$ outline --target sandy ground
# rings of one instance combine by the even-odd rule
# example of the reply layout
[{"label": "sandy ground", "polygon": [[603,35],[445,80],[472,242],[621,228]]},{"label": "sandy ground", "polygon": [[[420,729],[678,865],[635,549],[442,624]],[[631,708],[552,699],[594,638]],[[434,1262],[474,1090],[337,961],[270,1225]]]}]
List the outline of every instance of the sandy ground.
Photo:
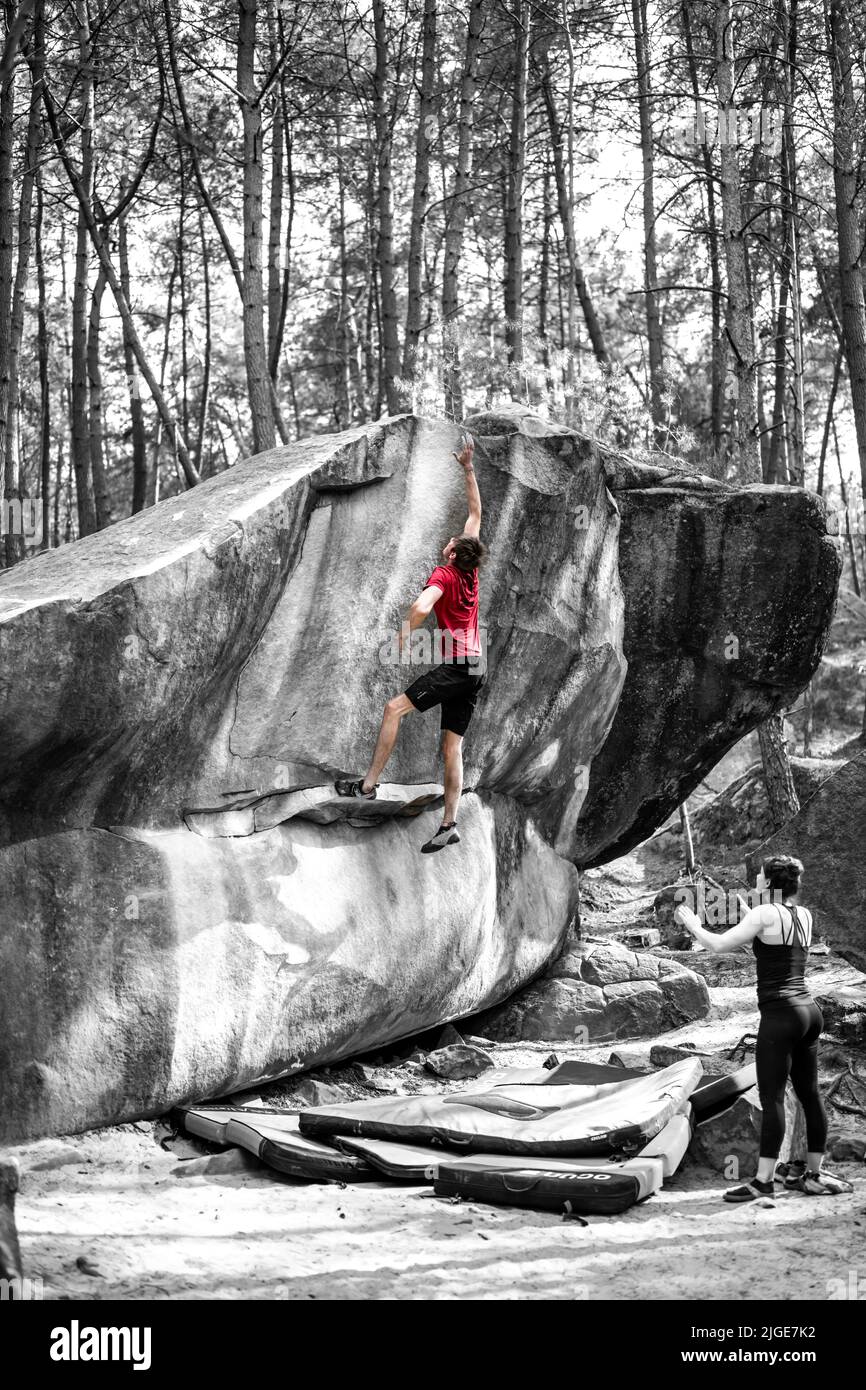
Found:
[{"label": "sandy ground", "polygon": [[[204,1176],[183,1175],[184,1160],[208,1150],[181,1137],[169,1141],[166,1126],[149,1122],[20,1147],[17,1151],[23,1171],[17,1221],[28,1274],[43,1277],[45,1299],[101,1300],[218,1299],[614,1299],[619,1300],[826,1299],[856,1271],[859,1289],[866,1289],[866,1170],[863,1163],[832,1165],[855,1183],[854,1194],[832,1199],[781,1194],[772,1206],[726,1206],[720,1176],[687,1163],[659,1194],[619,1217],[589,1217],[587,1226],[555,1216],[438,1198],[428,1189],[374,1184],[310,1185],[279,1176],[251,1161],[246,1172]],[[665,1043],[687,1040],[702,1048],[729,1047],[757,1023],[753,989],[715,991],[712,1017],[664,1036]],[[576,1053],[553,1043],[497,1046],[497,1064],[535,1066],[554,1047],[561,1059]],[[862,1123],[831,1112],[831,1128],[862,1132]],[[847,973],[841,966],[823,973],[821,989]],[[605,1058],[611,1047],[581,1050],[582,1057]],[[39,1171],[33,1164],[65,1158],[61,1166]],[[647,1053],[651,1040],[626,1045]]]}]

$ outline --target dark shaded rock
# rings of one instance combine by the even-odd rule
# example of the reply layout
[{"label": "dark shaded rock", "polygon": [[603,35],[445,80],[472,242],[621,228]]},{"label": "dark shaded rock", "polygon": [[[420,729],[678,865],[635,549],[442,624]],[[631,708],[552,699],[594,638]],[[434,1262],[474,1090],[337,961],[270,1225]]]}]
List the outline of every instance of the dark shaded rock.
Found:
[{"label": "dark shaded rock", "polygon": [[[790,691],[801,691],[819,664],[828,635],[841,565],[837,542],[828,534],[828,516],[820,499],[802,489],[755,486],[734,490],[702,479],[700,487],[673,469],[647,486],[634,466],[610,459],[609,485],[621,511],[620,564],[625,596],[624,649],[630,668],[609,736],[592,764],[573,856],[582,867],[608,862],[639,844],[675,810],[732,745],[767,716],[790,703]],[[784,583],[781,589],[770,577],[774,557],[783,557]]]},{"label": "dark shaded rock", "polygon": [[447,1023],[439,1033],[436,1039],[435,1046],[436,1050],[464,1044],[464,1038],[453,1024]]},{"label": "dark shaded rock", "polygon": [[866,984],[856,984],[847,986],[841,986],[828,992],[816,992],[815,997],[824,1017],[824,1031],[836,1036],[849,1045],[857,1045],[866,1040]]},{"label": "dark shaded rock", "polygon": [[866,1139],[859,1136],[830,1133],[827,1140],[827,1150],[831,1159],[838,1162],[862,1162],[866,1156]]},{"label": "dark shaded rock", "polygon": [[[688,1152],[697,1162],[705,1164],[732,1181],[745,1181],[754,1175],[758,1160],[762,1114],[757,1086],[738,1097],[731,1107],[710,1119],[696,1126]],[[805,1127],[802,1109],[789,1085],[785,1094],[786,1130],[780,1155],[782,1161],[805,1158]]]},{"label": "dark shaded rock", "polygon": [[761,861],[772,853],[787,853],[799,857],[805,865],[802,893],[803,903],[815,911],[816,929],[838,954],[866,973],[866,859],[863,828],[866,823],[866,749],[825,780],[801,807],[799,813],[775,834],[764,841],[747,862],[751,873],[756,873]]},{"label": "dark shaded rock", "polygon": [[[762,765],[758,763],[750,767],[714,798],[699,808],[692,817],[693,836],[698,854],[705,844],[715,850],[723,848],[736,849],[742,853],[753,852],[758,845],[772,834],[774,829]],[[826,779],[845,765],[839,760],[796,757],[789,758],[795,789],[801,804],[814,794]]]},{"label": "dark shaded rock", "polygon": [[19,1168],[16,1160],[10,1156],[0,1155],[0,1278],[10,1280],[15,1279],[20,1280],[23,1276],[20,1249],[15,1221],[15,1198],[19,1188]]},{"label": "dark shaded rock", "polygon": [[487,1052],[478,1047],[462,1043],[447,1046],[431,1052],[426,1059],[426,1066],[428,1070],[441,1077],[455,1080],[472,1078],[494,1066],[493,1060]]}]

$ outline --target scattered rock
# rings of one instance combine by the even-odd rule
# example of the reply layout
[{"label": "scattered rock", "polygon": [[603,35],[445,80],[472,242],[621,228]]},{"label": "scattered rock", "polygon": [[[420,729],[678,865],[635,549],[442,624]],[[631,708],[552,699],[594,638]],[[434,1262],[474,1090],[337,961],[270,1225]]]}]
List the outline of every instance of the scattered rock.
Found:
[{"label": "scattered rock", "polygon": [[866,1159],[866,1139],[851,1135],[829,1134],[827,1142],[827,1148],[831,1159],[840,1162],[859,1162]]},{"label": "scattered rock", "polygon": [[366,1086],[382,1094],[388,1094],[392,1095],[396,1093],[394,1087],[372,1066],[362,1063],[352,1063],[351,1072]]},{"label": "scattered rock", "polygon": [[353,1099],[347,1088],[324,1082],[313,1075],[299,1077],[292,1091],[292,1098],[310,1107],[338,1104]]},{"label": "scattered rock", "polygon": [[479,1046],[485,1049],[489,1046],[488,1040],[468,1033],[463,1034],[463,1041],[474,1046]]},{"label": "scattered rock", "polygon": [[102,1270],[88,1257],[83,1255],[76,1258],[75,1264],[79,1271],[91,1277],[105,1278]]},{"label": "scattered rock", "polygon": [[754,985],[756,977],[755,959],[751,950],[726,953],[715,953],[705,950],[696,951],[659,948],[652,953],[660,959],[671,960],[702,976],[710,987],[734,987]]},{"label": "scattered rock", "polygon": [[45,1140],[29,1146],[22,1154],[24,1170],[32,1172],[53,1170],[70,1164],[83,1163],[86,1159],[81,1150],[63,1141]]},{"label": "scattered rock", "polygon": [[652,1068],[648,1063],[647,1057],[642,1053],[627,1049],[619,1049],[610,1053],[607,1059],[607,1064],[621,1067],[625,1069],[649,1072]]},{"label": "scattered rock", "polygon": [[679,1046],[656,1044],[651,1047],[649,1057],[650,1063],[654,1066],[661,1068],[669,1066],[680,1060],[702,1056],[694,1047],[690,1047],[686,1044]]},{"label": "scattered rock", "polygon": [[19,1188],[19,1164],[13,1156],[0,1156],[0,1279],[21,1279],[23,1275],[20,1250],[14,1214],[15,1198]]},{"label": "scattered rock", "polygon": [[542,1063],[543,1069],[552,1070],[560,1065],[560,1059],[556,1053],[552,1052],[546,1057]]},{"label": "scattered rock", "polygon": [[184,1162],[171,1170],[174,1177],[220,1176],[247,1173],[260,1169],[262,1166],[258,1158],[246,1150],[239,1148],[232,1148],[225,1152]]},{"label": "scattered rock", "polygon": [[661,933],[656,927],[635,927],[620,933],[617,939],[631,950],[652,948],[659,945],[661,941]]},{"label": "scattered rock", "polygon": [[552,964],[547,974],[497,1008],[475,1018],[474,1025],[488,1037],[506,1041],[570,1039],[586,1044],[618,1038],[650,1036],[704,1017],[709,1012],[710,1002],[706,982],[677,962],[650,954],[636,954],[611,941],[601,943],[581,942]]},{"label": "scattered rock", "polygon": [[441,1077],[456,1080],[472,1078],[493,1067],[493,1060],[489,1053],[478,1047],[462,1043],[439,1048],[428,1055],[426,1065],[428,1070]]},{"label": "scattered rock", "polygon": [[866,1040],[866,985],[854,984],[848,986],[844,986],[816,996],[816,1000],[823,1014],[825,1031],[833,1034],[849,1045],[856,1046]]},{"label": "scattered rock", "polygon": [[[689,1147],[689,1153],[692,1158],[731,1179],[744,1180],[753,1175],[758,1156],[762,1113],[757,1086],[738,1097],[727,1110],[697,1125]],[[802,1110],[789,1085],[785,1098],[786,1128],[780,1158],[784,1162],[805,1153],[805,1130]]]}]

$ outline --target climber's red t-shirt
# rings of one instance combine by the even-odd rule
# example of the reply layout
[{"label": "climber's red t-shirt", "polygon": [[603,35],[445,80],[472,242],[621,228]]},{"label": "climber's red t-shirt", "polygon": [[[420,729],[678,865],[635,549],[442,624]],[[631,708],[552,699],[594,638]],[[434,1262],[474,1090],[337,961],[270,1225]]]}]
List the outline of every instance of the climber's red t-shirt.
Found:
[{"label": "climber's red t-shirt", "polygon": [[480,656],[481,651],[478,628],[478,598],[479,590],[477,569],[468,573],[453,565],[439,565],[434,569],[427,582],[427,587],[434,585],[442,590],[442,596],[434,606],[438,629],[451,634],[451,639],[445,639],[444,660],[464,660]]}]

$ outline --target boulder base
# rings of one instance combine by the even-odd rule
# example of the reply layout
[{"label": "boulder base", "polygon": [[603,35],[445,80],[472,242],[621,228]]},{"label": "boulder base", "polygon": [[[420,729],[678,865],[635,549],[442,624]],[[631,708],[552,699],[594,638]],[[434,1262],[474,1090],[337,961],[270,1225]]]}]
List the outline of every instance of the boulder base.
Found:
[{"label": "boulder base", "polygon": [[678,963],[649,954],[635,954],[614,943],[601,945],[588,943],[573,945],[548,971],[545,976],[514,996],[504,1005],[472,1020],[473,1030],[493,1040],[572,1040],[585,1044],[652,1035],[704,1017],[710,1009],[709,994],[704,980]]}]

